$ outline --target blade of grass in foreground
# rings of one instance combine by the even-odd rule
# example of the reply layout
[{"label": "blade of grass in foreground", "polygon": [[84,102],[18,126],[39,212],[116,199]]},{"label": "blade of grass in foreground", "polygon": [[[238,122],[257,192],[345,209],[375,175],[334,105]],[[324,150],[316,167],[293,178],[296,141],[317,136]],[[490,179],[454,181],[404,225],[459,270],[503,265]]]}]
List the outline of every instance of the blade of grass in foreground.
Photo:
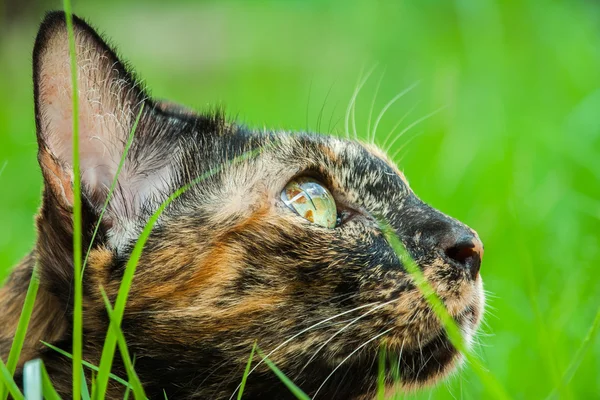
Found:
[{"label": "blade of grass in foreground", "polygon": [[562,388],[567,387],[570,383],[577,370],[584,358],[593,342],[594,339],[600,326],[600,307],[597,312],[594,320],[586,336],[564,375],[561,382],[560,386],[554,389],[552,393],[546,398],[549,400],[554,399],[559,397],[558,394]]},{"label": "blade of grass in foreground", "polygon": [[249,374],[253,359],[255,351],[257,347],[257,342],[255,341],[251,351],[250,356],[248,360],[240,386],[239,392],[238,393],[237,400],[241,400],[244,390],[246,384],[247,378]]},{"label": "blade of grass in foreground", "polygon": [[443,303],[431,286],[396,234],[386,220],[378,219],[378,223],[388,242],[396,253],[405,268],[412,278],[424,297],[439,319],[444,327],[449,340],[456,349],[461,352],[471,365],[485,387],[495,398],[504,400],[510,398],[500,384],[495,378],[468,349],[460,332],[460,330],[455,321],[449,314]]},{"label": "blade of grass in foreground", "polygon": [[[165,209],[176,199],[192,187],[220,171],[226,166],[232,165],[248,159],[254,156],[264,150],[264,146],[251,151],[249,151],[233,159],[229,162],[212,169],[208,171],[176,191],[162,203],[150,218],[141,233],[131,253],[125,268],[117,296],[113,311],[114,319],[109,323],[120,326],[123,316],[130,289],[138,262],[144,247],[151,233],[154,226]],[[111,370],[117,341],[117,337],[114,333],[113,328],[109,327],[103,349],[97,379],[97,398],[104,398],[106,392],[109,374]]]},{"label": "blade of grass in foreground", "polygon": [[14,400],[19,400],[24,399],[23,395],[19,389],[12,376],[5,364],[0,359],[0,380],[8,390],[12,396]]},{"label": "blade of grass in foreground", "polygon": [[[73,355],[49,343],[41,341],[42,344],[64,356],[68,358],[72,359]],[[110,378],[126,387],[131,389],[131,385],[126,381],[115,375],[111,373],[109,376]],[[84,360],[83,359],[82,365],[87,368],[88,368],[94,372],[97,372],[99,368],[96,366]],[[94,386],[94,377],[92,374],[92,389]]]},{"label": "blade of grass in foreground", "polygon": [[380,348],[378,356],[378,380],[377,385],[378,389],[377,392],[377,400],[385,400],[385,378],[386,370],[385,372],[386,366],[386,351],[385,342],[382,342]]},{"label": "blade of grass in foreground", "polygon": [[[134,396],[136,400],[145,400],[147,398],[142,385],[134,369],[124,336],[119,324],[109,324],[113,328],[116,336],[123,361],[124,362],[130,383],[133,389]],[[110,302],[103,288],[101,288],[101,294],[103,298],[107,312],[111,321],[114,319],[113,312]]]},{"label": "blade of grass in foreground", "polygon": [[62,0],[65,12],[69,46],[72,93],[72,113],[73,123],[72,128],[73,172],[73,252],[74,278],[73,334],[73,363],[72,367],[73,383],[73,399],[79,400],[81,396],[82,346],[82,337],[83,333],[82,326],[82,284],[81,277],[82,247],[82,219],[79,147],[79,102],[78,93],[76,47],[71,6],[70,0]]},{"label": "blade of grass in foreground", "polygon": [[0,176],[1,176],[5,169],[8,163],[8,161],[5,161],[0,168]]},{"label": "blade of grass in foreground", "polygon": [[[10,351],[6,366],[11,376],[14,374],[22,350],[33,309],[39,286],[39,277],[37,271],[37,263],[33,269],[21,314]],[[1,398],[6,399],[9,394],[0,387]]]},{"label": "blade of grass in foreground", "polygon": [[23,373],[25,397],[28,400],[46,399],[51,400],[60,400],[60,397],[53,386],[43,363],[39,358],[25,363]]},{"label": "blade of grass in foreground", "polygon": [[310,397],[305,393],[298,387],[280,370],[276,366],[272,361],[265,356],[259,348],[257,348],[256,351],[267,365],[290,391],[292,393],[295,395],[297,399],[304,400],[310,400]]}]

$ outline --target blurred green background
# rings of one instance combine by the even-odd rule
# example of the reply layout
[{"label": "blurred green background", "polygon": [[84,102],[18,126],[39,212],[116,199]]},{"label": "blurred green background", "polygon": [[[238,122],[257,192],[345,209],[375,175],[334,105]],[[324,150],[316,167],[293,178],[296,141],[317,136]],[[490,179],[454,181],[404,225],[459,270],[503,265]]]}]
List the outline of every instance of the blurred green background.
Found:
[{"label": "blurred green background", "polygon": [[[252,126],[343,133],[345,109],[361,73],[377,66],[357,99],[356,123],[359,136],[366,137],[369,110],[374,103],[372,123],[388,100],[418,80],[421,84],[388,109],[379,125],[376,142],[382,143],[394,125],[408,113],[393,136],[431,112],[444,108],[407,131],[390,150],[422,199],[477,229],[487,249],[482,270],[489,306],[476,352],[514,399],[544,399],[558,384],[591,325],[600,302],[600,4],[593,1],[495,1],[489,0],[421,1],[169,1],[74,1],[74,10],[106,34],[147,83],[154,96],[174,100],[202,110],[221,103],[233,117]],[[40,201],[41,177],[37,165],[31,77],[31,52],[37,27],[45,10],[61,8],[59,2],[14,1],[1,4],[0,35],[0,280],[31,247],[35,239],[34,216]],[[600,340],[594,338],[568,389],[561,392],[561,398],[600,398]],[[485,390],[468,366],[444,384],[416,395],[425,398],[483,398]],[[376,100],[372,103],[380,78],[381,84]]]}]

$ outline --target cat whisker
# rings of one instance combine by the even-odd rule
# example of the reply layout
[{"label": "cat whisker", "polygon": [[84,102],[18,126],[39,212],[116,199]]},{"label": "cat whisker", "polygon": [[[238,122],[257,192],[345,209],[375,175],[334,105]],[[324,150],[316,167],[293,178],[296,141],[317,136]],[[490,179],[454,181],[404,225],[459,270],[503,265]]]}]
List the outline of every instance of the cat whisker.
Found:
[{"label": "cat whisker", "polygon": [[354,136],[357,137],[356,130],[355,118],[354,113],[355,105],[358,94],[377,66],[377,64],[370,69],[366,75],[358,84],[351,98],[348,106],[346,111],[345,122],[345,134],[347,139],[350,139],[350,133],[349,129],[350,117],[352,113],[353,126],[354,128]]},{"label": "cat whisker", "polygon": [[[322,325],[327,322],[339,317],[340,316],[348,314],[357,310],[372,306],[378,304],[378,302],[374,302],[359,306],[354,308],[335,315],[327,318],[302,330],[296,334],[291,337],[287,339],[282,343],[276,347],[264,357],[267,358],[286,345],[296,338],[308,331]],[[260,366],[264,361],[263,359],[249,371],[248,376]],[[229,399],[231,400],[240,388],[241,384],[240,382],[232,394]]]},{"label": "cat whisker", "polygon": [[335,83],[335,81],[334,81],[329,88],[324,99],[323,104],[321,108],[317,117],[316,127],[316,131],[320,133],[320,128],[323,115],[326,104],[327,101],[329,97]]},{"label": "cat whisker", "polygon": [[319,387],[315,393],[312,398],[314,400],[317,396],[326,383],[341,366],[356,353],[369,344],[382,336],[388,333],[394,329],[394,326],[376,335],[359,346],[354,350],[339,363],[325,379]]},{"label": "cat whisker", "polygon": [[306,111],[306,130],[307,132],[310,130],[309,125],[309,109],[311,96],[313,83],[313,79],[311,76],[308,93]]},{"label": "cat whisker", "polygon": [[425,361],[422,355],[421,353],[421,361],[421,365],[415,376],[418,377],[429,361],[433,358],[433,354],[430,354],[430,355]]},{"label": "cat whisker", "polygon": [[318,355],[320,351],[336,337],[348,328],[363,318],[375,311],[379,309],[396,301],[400,300],[400,297],[392,300],[382,303],[370,309],[364,313],[357,317],[353,319],[348,323],[341,328],[321,345],[310,358],[302,368],[299,373],[300,375],[314,358]]},{"label": "cat whisker", "polygon": [[396,136],[389,145],[386,149],[386,152],[389,152],[390,150],[397,141],[407,132],[415,126],[435,115],[446,108],[448,106],[443,106],[424,116],[418,119],[409,125]]},{"label": "cat whisker", "polygon": [[[398,121],[386,136],[386,137],[381,146],[380,147],[382,148],[386,148],[389,141],[392,136],[396,130],[404,121],[416,108],[419,104],[421,102],[417,102],[414,106],[409,109]],[[376,139],[376,137],[374,134],[374,139]]]},{"label": "cat whisker", "polygon": [[373,129],[373,138],[375,138],[378,126],[385,113],[392,105],[406,94],[419,85],[420,81],[417,81],[402,91],[391,99],[383,108],[376,119]]},{"label": "cat whisker", "polygon": [[[371,120],[374,107],[380,87],[381,84],[385,74],[386,70],[384,69],[378,81],[371,104],[369,111],[367,123],[367,142],[371,144]],[[373,140],[375,136],[376,135],[373,135]]]},{"label": "cat whisker", "polygon": [[[411,137],[404,143],[400,146],[392,156],[391,159],[394,160],[397,155],[403,150],[410,145],[411,142],[415,139],[420,136],[424,133],[424,131],[420,131]],[[400,164],[400,163],[404,157],[404,154],[403,156],[400,160],[396,161],[395,160],[396,164]]]},{"label": "cat whisker", "polygon": [[338,118],[333,126],[332,125],[333,117],[335,116],[335,112],[339,104],[339,99],[335,104],[331,112],[330,118],[329,119],[327,133],[329,134],[333,133],[331,131],[337,124],[341,118],[341,117]]}]

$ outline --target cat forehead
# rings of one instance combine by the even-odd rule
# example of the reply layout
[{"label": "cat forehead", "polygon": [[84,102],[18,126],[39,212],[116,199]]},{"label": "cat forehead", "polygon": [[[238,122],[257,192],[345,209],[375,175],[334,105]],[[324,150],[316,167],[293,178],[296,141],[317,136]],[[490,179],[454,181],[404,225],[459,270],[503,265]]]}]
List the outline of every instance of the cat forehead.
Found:
[{"label": "cat forehead", "polygon": [[[324,184],[350,202],[368,208],[387,209],[407,195],[412,193],[404,175],[377,146],[325,135],[301,133],[292,133],[282,131],[271,133],[260,142],[261,148],[257,156],[237,165],[225,168],[221,174],[218,184],[205,184],[201,189],[200,204],[212,204],[212,212],[219,214],[229,214],[237,212],[253,204],[277,201],[278,194],[290,180],[297,176],[312,175],[323,180]],[[250,141],[253,134],[246,132],[244,140]]]},{"label": "cat forehead", "polygon": [[[313,162],[318,163],[332,173],[344,173],[349,175],[347,179],[377,179],[381,174],[397,177],[408,190],[409,184],[405,176],[383,150],[373,143],[367,143],[321,134],[283,134],[282,139],[282,146],[290,148],[290,153],[303,154],[307,157],[306,164]],[[279,162],[290,162],[289,155],[284,153]]]}]

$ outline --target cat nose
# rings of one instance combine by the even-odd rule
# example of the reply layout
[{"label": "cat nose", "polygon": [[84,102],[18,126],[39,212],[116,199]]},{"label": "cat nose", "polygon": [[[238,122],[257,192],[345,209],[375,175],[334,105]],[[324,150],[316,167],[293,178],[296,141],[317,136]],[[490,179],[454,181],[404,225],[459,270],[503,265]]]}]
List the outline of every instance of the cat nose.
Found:
[{"label": "cat nose", "polygon": [[462,230],[459,232],[453,232],[445,238],[443,245],[444,254],[452,264],[465,269],[474,281],[478,276],[484,251],[482,242],[476,234],[470,230],[467,232]]}]

